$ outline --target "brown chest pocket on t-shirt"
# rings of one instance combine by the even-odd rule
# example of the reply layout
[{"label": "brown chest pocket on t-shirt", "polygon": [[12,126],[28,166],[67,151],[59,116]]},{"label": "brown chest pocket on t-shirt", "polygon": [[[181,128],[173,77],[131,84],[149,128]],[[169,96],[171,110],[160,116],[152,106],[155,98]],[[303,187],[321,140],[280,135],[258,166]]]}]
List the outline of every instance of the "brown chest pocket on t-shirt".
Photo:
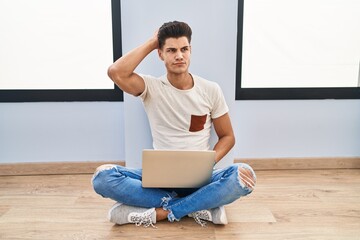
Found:
[{"label": "brown chest pocket on t-shirt", "polygon": [[189,131],[192,132],[200,131],[204,129],[204,126],[206,122],[207,114],[200,116],[195,115],[191,115],[191,121]]}]

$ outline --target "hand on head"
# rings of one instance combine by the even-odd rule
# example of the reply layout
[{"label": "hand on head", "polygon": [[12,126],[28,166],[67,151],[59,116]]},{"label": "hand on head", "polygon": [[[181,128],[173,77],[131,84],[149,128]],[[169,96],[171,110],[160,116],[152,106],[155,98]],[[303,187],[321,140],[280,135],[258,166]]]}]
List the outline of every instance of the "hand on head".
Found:
[{"label": "hand on head", "polygon": [[157,29],[154,33],[151,39],[149,39],[153,42],[154,46],[154,49],[158,49],[159,48],[158,35],[159,29]]}]

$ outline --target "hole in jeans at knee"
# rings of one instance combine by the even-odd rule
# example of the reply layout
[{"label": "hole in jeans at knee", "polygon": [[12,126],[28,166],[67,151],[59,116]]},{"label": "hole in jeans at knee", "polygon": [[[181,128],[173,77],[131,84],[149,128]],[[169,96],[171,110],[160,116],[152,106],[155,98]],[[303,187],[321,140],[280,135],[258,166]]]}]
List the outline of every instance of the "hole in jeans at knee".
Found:
[{"label": "hole in jeans at knee", "polygon": [[252,190],[255,188],[256,182],[255,176],[253,174],[251,170],[243,167],[239,167],[238,172],[239,172],[239,176],[240,184],[242,187],[246,187]]},{"label": "hole in jeans at knee", "polygon": [[93,183],[94,180],[99,174],[100,173],[104,171],[112,169],[116,167],[116,165],[112,164],[105,164],[103,165],[102,165],[96,168],[95,172],[92,177],[91,182]]}]

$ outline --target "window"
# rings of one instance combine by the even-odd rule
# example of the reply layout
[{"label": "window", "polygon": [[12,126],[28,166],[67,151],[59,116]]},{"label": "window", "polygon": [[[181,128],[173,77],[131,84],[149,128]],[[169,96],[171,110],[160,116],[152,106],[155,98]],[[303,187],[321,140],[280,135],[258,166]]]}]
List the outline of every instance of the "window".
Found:
[{"label": "window", "polygon": [[238,31],[236,85],[236,100],[277,99],[360,99],[360,93],[360,10],[360,2],[349,0],[342,1],[330,0],[316,0],[312,1],[292,0],[274,0],[270,1],[252,0],[240,0],[238,7]]},{"label": "window", "polygon": [[83,0],[74,1],[68,0],[49,1],[45,0],[6,0],[0,2],[0,30],[3,34],[0,49],[0,102],[30,102],[53,101],[123,101],[123,92],[108,78],[106,73],[108,66],[122,55],[121,42],[121,23],[120,0],[91,1]]}]

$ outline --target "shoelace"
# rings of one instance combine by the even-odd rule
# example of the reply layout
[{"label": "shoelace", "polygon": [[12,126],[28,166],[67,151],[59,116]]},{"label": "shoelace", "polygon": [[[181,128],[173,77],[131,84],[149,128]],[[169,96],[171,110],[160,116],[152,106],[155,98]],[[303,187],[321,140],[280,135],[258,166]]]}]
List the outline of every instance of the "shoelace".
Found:
[{"label": "shoelace", "polygon": [[153,226],[151,227],[155,228],[157,227],[153,225],[151,218],[152,211],[146,211],[143,213],[139,213],[135,215],[130,217],[130,221],[136,225],[137,227],[143,225],[145,227]]},{"label": "shoelace", "polygon": [[198,211],[190,215],[190,216],[194,218],[195,222],[202,226],[203,227],[207,226],[206,225],[206,222],[202,220],[205,220],[210,221],[210,217],[209,214],[210,214],[209,212],[205,210],[200,210],[202,211]]}]

